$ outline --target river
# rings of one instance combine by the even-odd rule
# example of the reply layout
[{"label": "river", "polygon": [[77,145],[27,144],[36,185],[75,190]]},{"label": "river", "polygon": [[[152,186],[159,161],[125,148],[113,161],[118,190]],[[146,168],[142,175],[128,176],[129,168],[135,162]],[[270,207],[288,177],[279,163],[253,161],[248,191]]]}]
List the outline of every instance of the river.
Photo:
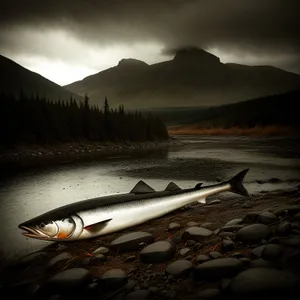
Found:
[{"label": "river", "polygon": [[[251,194],[263,190],[271,190],[293,188],[299,184],[300,172],[300,144],[298,139],[286,138],[217,137],[180,136],[180,139],[184,142],[184,146],[172,146],[167,149],[154,150],[130,155],[109,156],[105,158],[59,164],[20,172],[1,179],[0,184],[0,217],[1,225],[0,246],[5,256],[10,257],[22,255],[35,250],[50,243],[25,238],[17,227],[20,223],[54,208],[77,201],[109,194],[129,192],[134,185],[141,179],[157,190],[164,189],[169,182],[173,181],[183,188],[193,187],[198,181],[207,184],[216,183],[217,179],[223,180],[229,178],[245,168],[251,168],[245,179],[245,185]],[[277,177],[281,182],[274,183],[258,184],[255,180],[266,180]]]}]

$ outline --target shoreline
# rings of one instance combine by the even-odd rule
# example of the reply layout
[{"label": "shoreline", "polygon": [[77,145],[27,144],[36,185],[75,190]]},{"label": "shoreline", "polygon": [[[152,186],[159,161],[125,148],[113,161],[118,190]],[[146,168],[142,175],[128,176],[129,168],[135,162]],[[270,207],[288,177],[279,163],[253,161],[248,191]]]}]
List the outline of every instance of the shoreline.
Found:
[{"label": "shoreline", "polygon": [[12,167],[19,168],[41,166],[54,163],[61,163],[74,162],[80,160],[84,161],[90,159],[103,158],[120,154],[129,155],[133,153],[144,153],[145,151],[160,150],[166,149],[171,146],[180,146],[184,144],[176,138],[170,137],[168,140],[140,142],[126,142],[118,143],[108,142],[104,143],[79,142],[55,144],[45,146],[35,145],[25,145],[16,147],[11,150],[0,151],[0,166],[3,168],[7,167],[8,168]]},{"label": "shoreline", "polygon": [[[126,299],[130,293],[141,294],[140,300],[151,296],[155,299],[195,299],[202,298],[198,294],[215,293],[222,299],[227,299],[226,296],[246,296],[250,288],[258,297],[261,292],[277,293],[276,286],[280,285],[285,296],[291,296],[295,291],[293,286],[280,281],[280,277],[287,274],[293,283],[293,276],[300,280],[292,265],[285,266],[286,261],[280,262],[279,257],[290,259],[293,263],[298,257],[300,241],[300,225],[299,221],[300,203],[300,189],[295,186],[295,190],[252,194],[249,199],[238,195],[235,199],[220,196],[216,199],[210,198],[207,205],[196,204],[134,227],[94,239],[69,243],[53,243],[16,261],[7,268],[3,269],[1,278],[4,291],[12,295],[14,299],[32,299],[33,295],[39,297],[46,293],[45,299],[55,295],[63,295],[58,299],[69,299],[73,291],[69,289],[69,280],[78,282],[76,293],[86,295],[86,299],[105,299],[114,292],[120,296],[115,299]],[[253,274],[245,279],[245,284],[239,285],[242,276],[238,274]],[[129,234],[131,236],[119,243],[112,242]],[[274,284],[264,283],[265,277],[273,278]],[[259,277],[260,285],[256,285],[256,277]],[[219,273],[224,273],[220,278]],[[145,298],[142,294],[149,295]],[[143,249],[149,248],[148,252]],[[108,290],[104,289],[107,284]]]}]

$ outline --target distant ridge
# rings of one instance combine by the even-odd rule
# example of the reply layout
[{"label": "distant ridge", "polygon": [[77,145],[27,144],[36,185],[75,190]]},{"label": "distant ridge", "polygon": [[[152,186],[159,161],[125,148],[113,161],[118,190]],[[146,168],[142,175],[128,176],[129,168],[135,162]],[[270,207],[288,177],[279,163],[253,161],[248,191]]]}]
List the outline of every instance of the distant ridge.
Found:
[{"label": "distant ridge", "polygon": [[1,80],[0,89],[0,93],[11,94],[18,96],[21,91],[25,94],[29,96],[38,94],[41,97],[45,97],[49,99],[56,100],[69,100],[71,96],[75,99],[79,100],[83,98],[75,93],[70,91],[51,81],[42,76],[23,67],[12,60],[1,55],[0,56],[0,76]]},{"label": "distant ridge", "polygon": [[150,65],[135,59],[122,59],[118,65],[65,86],[69,90],[82,96],[88,94],[92,103],[101,103],[106,95],[113,106],[124,104],[125,108],[141,109],[159,107],[203,106],[218,105],[236,102],[277,93],[287,92],[291,90],[300,88],[300,75],[289,72],[270,66],[248,66],[230,63],[221,63],[218,57],[202,49],[195,47],[177,49],[172,60]]}]

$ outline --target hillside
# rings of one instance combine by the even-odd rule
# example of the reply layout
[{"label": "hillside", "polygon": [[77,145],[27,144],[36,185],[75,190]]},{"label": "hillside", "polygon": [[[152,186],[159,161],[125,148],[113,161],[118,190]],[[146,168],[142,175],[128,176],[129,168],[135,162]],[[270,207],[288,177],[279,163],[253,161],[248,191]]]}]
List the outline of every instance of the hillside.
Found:
[{"label": "hillside", "polygon": [[194,112],[190,112],[190,120],[186,122],[187,116],[185,116],[185,121],[178,126],[170,126],[169,131],[173,134],[204,133],[213,134],[218,132],[219,134],[232,132],[239,133],[244,132],[255,133],[264,128],[268,128],[269,131],[282,133],[288,131],[298,132],[300,128],[300,122],[298,109],[300,98],[300,90],[270,96],[241,102],[203,109],[197,110],[197,117]]},{"label": "hillside", "polygon": [[61,100],[69,100],[71,95],[75,100],[84,99],[75,93],[65,89],[57,84],[45,78],[40,75],[25,68],[11,60],[5,57],[0,55],[0,76],[1,80],[0,89],[0,93],[11,94],[17,96],[19,95],[21,90],[22,90],[24,94],[29,96],[38,94],[39,96],[48,98],[54,100],[60,99]]},{"label": "hillside", "polygon": [[289,91],[300,88],[300,75],[285,71],[269,66],[247,66],[229,63],[227,64],[221,63],[219,58],[201,49],[195,48],[187,48],[178,51],[172,60],[150,65],[136,59],[122,59],[118,65],[65,86],[69,90],[82,96],[88,94],[92,103],[101,103],[106,95],[113,106],[123,104],[128,108],[182,107],[220,105]]}]

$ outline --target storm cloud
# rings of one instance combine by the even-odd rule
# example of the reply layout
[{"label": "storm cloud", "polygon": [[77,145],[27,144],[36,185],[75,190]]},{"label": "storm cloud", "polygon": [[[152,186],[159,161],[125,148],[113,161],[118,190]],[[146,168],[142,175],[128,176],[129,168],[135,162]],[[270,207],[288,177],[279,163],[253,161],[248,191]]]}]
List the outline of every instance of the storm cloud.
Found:
[{"label": "storm cloud", "polygon": [[14,59],[18,59],[25,66],[31,64],[33,69],[37,69],[38,61],[42,70],[42,64],[63,64],[67,67],[80,68],[82,76],[116,65],[121,57],[131,57],[141,59],[149,63],[171,59],[175,48],[187,46],[198,46],[217,55],[224,62],[234,62],[246,64],[267,64],[300,73],[300,41],[298,29],[300,25],[298,14],[300,7],[299,0],[264,0],[260,1],[238,0],[167,0],[161,1],[139,0],[81,1],[77,0],[69,1],[38,1],[29,0],[25,1],[1,1],[0,36],[0,53]]}]

